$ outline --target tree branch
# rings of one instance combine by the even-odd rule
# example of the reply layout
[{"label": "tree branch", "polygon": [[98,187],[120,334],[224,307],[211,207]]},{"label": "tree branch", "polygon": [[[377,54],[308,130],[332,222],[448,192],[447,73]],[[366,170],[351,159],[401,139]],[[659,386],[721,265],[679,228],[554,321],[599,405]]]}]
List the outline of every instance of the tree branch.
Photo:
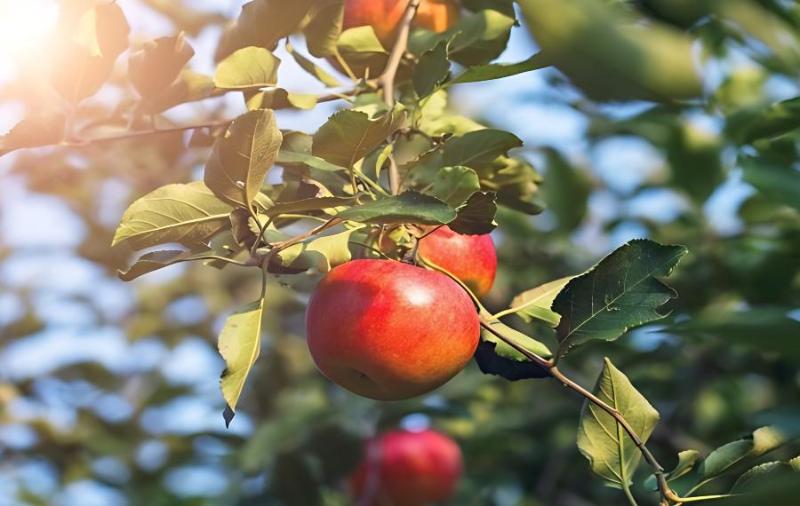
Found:
[{"label": "tree branch", "polygon": [[[421,0],[411,0],[407,8],[401,21],[397,37],[384,70],[377,80],[378,85],[383,89],[384,102],[391,108],[395,106],[395,82],[398,69],[404,55],[408,47],[408,41],[409,35],[413,21],[417,13]],[[394,158],[391,154],[388,158],[389,162],[389,181],[390,189],[392,194],[398,194],[400,189],[400,180],[398,167]]]}]

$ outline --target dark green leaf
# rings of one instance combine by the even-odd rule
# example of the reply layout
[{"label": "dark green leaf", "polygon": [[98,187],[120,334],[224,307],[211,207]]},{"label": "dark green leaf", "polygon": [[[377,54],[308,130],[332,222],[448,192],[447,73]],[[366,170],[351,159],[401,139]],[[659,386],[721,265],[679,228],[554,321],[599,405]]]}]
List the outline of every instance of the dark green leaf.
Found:
[{"label": "dark green leaf", "polygon": [[354,207],[341,212],[337,216],[341,219],[365,223],[389,224],[409,223],[435,225],[450,223],[456,216],[456,211],[437,198],[412,191],[408,191],[399,195],[384,198]]},{"label": "dark green leaf", "polygon": [[[775,426],[766,426],[755,430],[751,436],[729,443],[718,448],[709,454],[699,469],[699,476],[701,480],[714,478],[728,472],[736,465],[759,457],[783,445],[789,436],[781,429]],[[791,436],[796,437],[798,433]]]},{"label": "dark green leaf", "polygon": [[496,195],[492,192],[475,192],[462,206],[457,209],[457,216],[455,220],[449,223],[449,227],[454,231],[460,234],[477,235],[489,234],[496,226],[494,219],[497,211],[496,200]]},{"label": "dark green leaf", "polygon": [[[511,358],[500,354],[504,352],[520,354],[506,345],[503,351],[503,345],[486,340],[482,340],[479,344],[474,358],[482,373],[499,376],[511,381],[515,381],[527,379],[550,377],[549,371],[545,368],[524,358],[519,359],[515,356]],[[501,346],[501,351],[497,351],[498,346]]]},{"label": "dark green leaf", "polygon": [[663,246],[650,240],[635,240],[618,249],[586,273],[572,279],[553,301],[552,309],[561,315],[561,320],[557,328],[557,336],[560,343],[559,356],[563,356],[573,347],[591,340],[615,340],[626,332],[629,328],[663,318],[658,309],[677,295],[674,290],[659,280],[656,276],[668,276],[688,250],[683,246]]},{"label": "dark green leaf", "polygon": [[419,97],[426,97],[432,93],[447,79],[450,69],[450,64],[447,51],[448,41],[443,40],[431,49],[425,52],[419,59],[412,80],[414,89]]},{"label": "dark green leaf", "polygon": [[336,165],[349,168],[371,151],[386,141],[387,137],[401,126],[405,119],[405,113],[397,110],[385,114],[372,120],[366,113],[353,110],[343,110],[333,115],[318,131],[314,136],[312,154]]},{"label": "dark green leaf", "polygon": [[794,208],[800,212],[800,172],[790,166],[781,166],[761,159],[745,158],[739,161],[744,171],[744,179],[755,187],[768,198]]},{"label": "dark green leaf", "polygon": [[544,58],[540,52],[525,60],[517,63],[505,64],[499,63],[471,66],[452,80],[450,84],[470,83],[487,81],[504,78],[539,69],[551,64]]},{"label": "dark green leaf", "polygon": [[445,143],[443,151],[443,166],[464,166],[473,167],[489,163],[498,157],[507,154],[510,149],[522,146],[522,141],[514,135],[508,132],[492,129],[485,129],[467,133],[459,137],[453,137]]},{"label": "dark green leaf", "polygon": [[337,42],[342,31],[344,8],[344,0],[324,0],[319,3],[309,23],[304,29],[304,33],[306,37],[306,44],[310,53],[314,56],[319,57],[324,57],[329,56],[335,53]]}]

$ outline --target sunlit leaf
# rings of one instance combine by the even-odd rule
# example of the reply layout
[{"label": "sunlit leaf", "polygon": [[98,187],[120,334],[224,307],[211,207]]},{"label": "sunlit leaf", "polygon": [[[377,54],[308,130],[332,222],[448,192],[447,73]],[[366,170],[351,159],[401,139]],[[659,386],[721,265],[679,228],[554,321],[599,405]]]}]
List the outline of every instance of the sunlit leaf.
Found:
[{"label": "sunlit leaf", "polygon": [[256,110],[239,117],[231,125],[225,135],[217,140],[213,152],[206,165],[204,179],[208,187],[219,197],[232,205],[249,206],[253,201],[260,190],[267,173],[275,161],[282,141],[282,135],[277,126],[274,112],[270,110]]},{"label": "sunlit leaf", "polygon": [[322,0],[318,5],[312,15],[311,19],[304,29],[304,33],[306,37],[306,44],[310,53],[314,56],[319,57],[331,56],[336,50],[336,45],[342,31],[345,0]]},{"label": "sunlit leaf", "polygon": [[260,354],[261,340],[261,329],[264,300],[260,300],[244,307],[229,317],[224,326],[218,340],[218,349],[225,362],[226,367],[221,377],[221,390],[227,406],[225,414],[226,425],[230,424],[235,412],[237,404],[251,369]]},{"label": "sunlit leaf", "polygon": [[[611,415],[587,399],[582,412],[577,441],[579,450],[589,461],[593,472],[611,484],[627,489],[631,486],[633,476],[641,460],[641,451],[622,427]],[[642,441],[647,442],[659,419],[659,414],[642,394],[638,392],[627,377],[606,358],[603,369],[593,392],[598,398],[618,411],[627,421]]]},{"label": "sunlit leaf", "polygon": [[266,49],[255,47],[246,47],[236,51],[219,63],[214,76],[214,83],[217,88],[226,89],[243,89],[264,87],[274,85],[277,81],[277,71],[281,61]]},{"label": "sunlit leaf", "polygon": [[164,243],[175,242],[190,246],[206,242],[218,232],[230,225],[228,217],[232,209],[229,205],[219,199],[200,181],[187,184],[173,184],[162,187],[137,200],[126,210],[116,231],[112,245],[126,242],[136,250]]},{"label": "sunlit leaf", "polygon": [[[723,445],[712,452],[706,457],[699,470],[699,475],[701,480],[717,477],[729,471],[736,465],[761,456],[781,446],[787,442],[789,435],[776,426],[766,426],[755,430],[751,436]],[[796,432],[792,437],[798,437]]]},{"label": "sunlit leaf", "polygon": [[517,315],[529,322],[533,319],[537,319],[543,321],[552,327],[556,327],[560,320],[560,315],[551,309],[551,307],[556,296],[573,277],[565,277],[544,284],[532,289],[519,294],[511,301],[511,307]]}]

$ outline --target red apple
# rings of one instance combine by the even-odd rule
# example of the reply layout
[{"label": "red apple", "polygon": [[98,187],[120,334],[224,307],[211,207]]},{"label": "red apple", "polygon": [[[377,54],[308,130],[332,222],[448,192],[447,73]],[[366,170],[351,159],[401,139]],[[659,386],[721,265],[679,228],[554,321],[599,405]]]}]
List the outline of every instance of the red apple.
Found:
[{"label": "red apple", "polygon": [[[379,39],[385,43],[390,43],[408,5],[409,0],[346,0],[344,15],[344,29],[367,25],[372,26]],[[444,32],[455,24],[458,20],[460,11],[456,3],[452,0],[423,0],[418,10],[414,25],[436,32]]]},{"label": "red apple", "polygon": [[418,254],[447,271],[467,285],[477,296],[484,296],[491,290],[497,270],[497,257],[493,241],[490,235],[465,235],[454,232],[448,226],[443,226],[421,240],[419,244]]},{"label": "red apple", "polygon": [[306,324],[309,349],[317,366],[324,375],[344,388],[363,396],[380,400],[400,400],[424,394],[442,385],[464,368],[474,353],[479,340],[479,319],[473,303],[467,293],[448,277],[440,273],[392,260],[361,259],[338,266],[328,273],[313,292],[306,312]]},{"label": "red apple", "polygon": [[462,471],[462,457],[460,449],[451,438],[432,430],[416,432],[398,430],[386,434],[369,442],[364,460],[351,479],[351,492],[358,506],[419,506],[446,501],[453,495]]}]

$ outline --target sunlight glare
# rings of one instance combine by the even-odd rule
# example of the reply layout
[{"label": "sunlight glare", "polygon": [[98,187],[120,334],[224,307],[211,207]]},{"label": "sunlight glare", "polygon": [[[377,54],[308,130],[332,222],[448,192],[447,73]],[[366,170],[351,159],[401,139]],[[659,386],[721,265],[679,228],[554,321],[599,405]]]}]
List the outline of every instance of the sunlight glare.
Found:
[{"label": "sunlight glare", "polygon": [[54,0],[0,0],[0,78],[15,70],[18,64],[25,63],[25,59],[33,56],[38,48],[44,45],[48,36],[56,24],[58,17],[58,2]]}]

